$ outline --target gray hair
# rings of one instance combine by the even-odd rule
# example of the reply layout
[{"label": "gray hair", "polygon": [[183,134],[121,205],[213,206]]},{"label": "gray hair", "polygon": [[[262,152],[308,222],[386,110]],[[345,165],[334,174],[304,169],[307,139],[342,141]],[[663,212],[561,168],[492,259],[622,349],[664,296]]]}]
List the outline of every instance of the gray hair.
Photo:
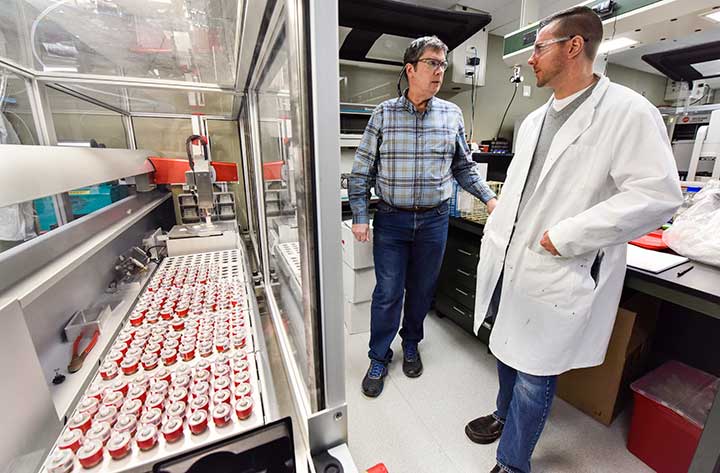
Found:
[{"label": "gray hair", "polygon": [[447,56],[448,48],[438,37],[433,35],[434,36],[427,36],[415,39],[408,47],[405,51],[403,59],[404,64],[416,64],[426,49],[442,50],[444,55]]}]

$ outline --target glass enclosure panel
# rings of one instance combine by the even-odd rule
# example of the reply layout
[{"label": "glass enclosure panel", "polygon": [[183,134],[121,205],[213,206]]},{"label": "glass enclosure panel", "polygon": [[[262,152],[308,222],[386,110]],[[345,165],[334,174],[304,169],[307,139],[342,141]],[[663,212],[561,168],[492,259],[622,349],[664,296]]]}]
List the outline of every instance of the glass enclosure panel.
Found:
[{"label": "glass enclosure panel", "polygon": [[243,168],[245,164],[240,148],[240,141],[238,123],[237,121],[224,120],[208,120],[207,124],[211,153],[213,161],[235,163],[238,167],[239,181],[236,183],[227,183],[228,190],[234,194],[235,198],[235,213],[240,230],[245,232],[248,228],[247,206],[245,192],[245,185],[243,173]]},{"label": "glass enclosure panel", "polygon": [[123,87],[107,85],[91,85],[62,83],[61,86],[127,112],[138,113],[179,114],[199,114],[219,116],[230,118],[233,112],[234,95],[230,93],[189,91],[134,87]]},{"label": "glass enclosure panel", "polygon": [[[38,144],[35,127],[28,98],[26,84],[24,79],[0,68],[0,144],[19,144],[34,145]],[[7,250],[35,237],[42,233],[40,227],[40,220],[44,217],[49,217],[52,222],[56,222],[52,198],[48,198],[49,202],[44,203],[40,200],[20,203],[0,208],[0,252]],[[47,230],[55,227],[48,226]],[[0,151],[0,157],[4,156]]]},{"label": "glass enclosure panel", "polygon": [[[121,115],[51,88],[47,88],[47,93],[58,145],[65,146],[79,146],[117,148],[128,149],[128,144],[125,126]],[[72,190],[67,193],[72,214],[71,219],[76,219],[101,209],[128,196],[130,191],[127,185],[113,181]]]},{"label": "glass enclosure panel", "polygon": [[297,131],[303,127],[296,117],[303,117],[302,99],[306,94],[290,76],[290,52],[297,50],[287,35],[282,32],[278,35],[279,42],[273,49],[276,53],[264,72],[265,79],[258,91],[257,98],[259,131],[265,211],[269,250],[270,278],[273,283],[273,294],[277,302],[292,345],[295,358],[302,373],[309,401],[314,412],[322,406],[321,371],[318,335],[316,296],[314,269],[302,266],[305,261],[309,261],[306,249],[315,245],[306,238],[313,232],[314,215],[306,208],[304,191],[307,178],[305,164],[308,143],[303,142],[303,135]]},{"label": "glass enclosure panel", "polygon": [[46,88],[57,139],[59,145],[67,144],[88,145],[93,139],[100,147],[128,149],[128,145],[122,115],[119,114],[51,88]]},{"label": "glass enclosure panel", "polygon": [[[402,69],[400,67],[390,70],[383,68],[373,68],[361,67],[350,65],[340,64],[340,101],[344,103],[369,104],[374,105],[397,96],[397,80]],[[400,86],[407,87],[405,79]]]},{"label": "glass enclosure panel", "polygon": [[244,107],[241,111],[239,124],[240,128],[242,149],[245,156],[244,162],[248,164],[245,170],[247,175],[249,195],[247,196],[248,202],[247,212],[250,235],[255,251],[255,260],[261,273],[263,264],[261,255],[263,250],[262,243],[259,233],[260,224],[257,206],[259,201],[255,184],[255,170],[252,164],[255,160],[253,152],[252,137],[248,103],[246,102]]},{"label": "glass enclosure panel", "polygon": [[135,135],[137,148],[155,151],[159,156],[182,158],[186,158],[185,141],[192,133],[191,119],[154,118],[149,118],[133,117],[133,127]]},{"label": "glass enclosure panel", "polygon": [[32,57],[30,64],[39,71],[55,71],[215,83],[230,85],[234,84],[238,12],[242,3],[235,0],[100,1],[79,1],[29,0],[21,2],[0,0],[2,7],[2,31],[12,52],[29,50]]},{"label": "glass enclosure panel", "polygon": [[22,17],[23,9],[21,6],[23,0],[0,0],[0,56],[8,59],[26,67],[31,67],[31,60],[28,51],[28,43],[26,39],[26,33]]}]

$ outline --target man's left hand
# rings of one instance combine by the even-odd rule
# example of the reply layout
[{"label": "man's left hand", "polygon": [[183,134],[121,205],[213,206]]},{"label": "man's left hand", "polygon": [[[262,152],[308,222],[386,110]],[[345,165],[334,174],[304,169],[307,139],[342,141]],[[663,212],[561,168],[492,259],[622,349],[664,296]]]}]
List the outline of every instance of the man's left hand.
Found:
[{"label": "man's left hand", "polygon": [[543,236],[540,242],[540,244],[543,248],[554,256],[561,256],[560,254],[550,239],[549,235],[547,231],[545,231]]},{"label": "man's left hand", "polygon": [[488,214],[488,215],[492,214],[492,213],[497,205],[498,201],[497,198],[492,198],[486,203]]}]

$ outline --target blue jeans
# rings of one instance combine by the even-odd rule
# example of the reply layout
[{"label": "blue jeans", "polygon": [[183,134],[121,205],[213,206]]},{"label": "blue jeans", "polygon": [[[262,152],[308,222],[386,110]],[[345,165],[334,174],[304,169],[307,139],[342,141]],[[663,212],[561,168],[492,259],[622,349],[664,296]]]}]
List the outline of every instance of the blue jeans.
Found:
[{"label": "blue jeans", "polygon": [[444,203],[434,209],[417,212],[399,210],[380,201],[374,219],[374,233],[373,249],[375,265],[376,285],[372,296],[371,313],[371,330],[369,358],[385,364],[389,363],[393,354],[390,348],[400,326],[404,298],[404,313],[400,335],[403,341],[403,346],[416,345],[423,339],[423,322],[433,299],[446,245],[449,216],[448,204]]},{"label": "blue jeans", "polygon": [[530,458],[546,422],[553,400],[556,387],[557,376],[534,376],[520,372],[504,364],[498,360],[499,390],[497,401],[497,410],[493,415],[499,420],[504,422],[504,427],[497,451],[497,462],[506,472],[517,473],[527,473],[531,471]]}]

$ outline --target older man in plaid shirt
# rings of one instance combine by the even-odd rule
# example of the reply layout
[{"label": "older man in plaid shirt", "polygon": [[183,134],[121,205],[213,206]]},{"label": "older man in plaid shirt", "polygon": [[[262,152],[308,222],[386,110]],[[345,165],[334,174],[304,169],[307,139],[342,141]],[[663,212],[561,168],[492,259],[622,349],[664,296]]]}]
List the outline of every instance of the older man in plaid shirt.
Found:
[{"label": "older man in plaid shirt", "polygon": [[497,202],[495,195],[476,171],[465,137],[462,112],[455,104],[434,97],[439,90],[448,64],[446,60],[447,46],[435,36],[420,38],[412,42],[404,54],[404,71],[410,87],[400,97],[383,102],[374,110],[356,154],[352,173],[348,181],[350,203],[353,214],[353,233],[358,241],[369,241],[369,204],[370,188],[374,186],[380,199],[374,221],[374,251],[376,282],[371,308],[370,366],[362,382],[363,393],[369,397],[377,397],[382,391],[388,365],[393,355],[390,346],[398,331],[404,298],[404,315],[400,332],[403,350],[403,371],[408,378],[421,376],[423,368],[417,344],[423,339],[423,322],[432,300],[446,244],[449,213],[448,201],[451,195],[453,177],[466,190],[487,204],[490,213]]}]

